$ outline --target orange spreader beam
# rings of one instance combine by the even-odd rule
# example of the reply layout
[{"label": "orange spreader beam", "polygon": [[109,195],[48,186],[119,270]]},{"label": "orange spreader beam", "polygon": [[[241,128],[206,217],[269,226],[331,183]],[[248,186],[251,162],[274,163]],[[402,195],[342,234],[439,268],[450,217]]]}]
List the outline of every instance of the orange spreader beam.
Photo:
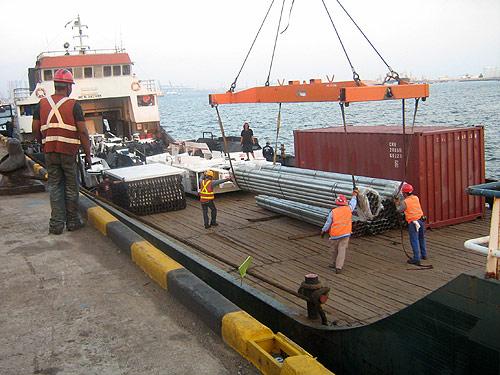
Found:
[{"label": "orange spreader beam", "polygon": [[300,83],[300,81],[291,81],[286,85],[254,87],[237,92],[228,92],[221,94],[209,94],[209,102],[212,106],[226,104],[251,103],[284,103],[307,102],[322,102],[335,101],[347,103],[385,100],[396,99],[425,98],[429,96],[429,84],[413,84],[402,80],[400,84],[388,85],[372,85],[362,82],[357,85],[354,81],[332,82],[323,83],[318,79],[311,79],[309,83]]}]

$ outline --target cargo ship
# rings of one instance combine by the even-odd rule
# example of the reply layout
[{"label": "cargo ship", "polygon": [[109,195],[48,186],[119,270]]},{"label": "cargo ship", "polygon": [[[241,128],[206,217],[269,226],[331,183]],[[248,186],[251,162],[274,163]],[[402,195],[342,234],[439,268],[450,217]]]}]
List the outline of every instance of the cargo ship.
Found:
[{"label": "cargo ship", "polygon": [[33,110],[41,98],[54,93],[53,76],[58,69],[65,68],[72,72],[76,84],[70,97],[78,100],[82,107],[90,135],[110,133],[120,138],[132,139],[135,133],[140,138],[151,138],[160,128],[160,119],[158,107],[158,97],[161,93],[159,81],[139,79],[133,70],[133,61],[123,47],[107,50],[95,50],[84,44],[86,36],[83,30],[87,28],[78,17],[68,23],[76,32],[75,39],[79,42],[71,50],[69,42],[64,44],[64,50],[43,52],[38,55],[34,67],[28,69],[29,88],[14,88],[14,99],[17,115],[20,140],[29,141],[33,139],[31,128]]},{"label": "cargo ship", "polygon": [[[463,248],[464,240],[488,235],[491,215],[484,207],[484,198],[469,196],[465,191],[467,185],[484,182],[483,139],[481,127],[462,129],[439,127],[435,129],[416,129],[412,137],[429,137],[428,158],[417,159],[435,165],[435,172],[448,164],[448,157],[455,162],[454,175],[423,175],[416,194],[423,196],[435,211],[429,218],[427,237],[429,258],[425,263],[433,268],[426,269],[408,266],[403,245],[409,248],[406,230],[393,229],[377,235],[368,235],[351,239],[345,266],[341,275],[329,267],[331,252],[328,242],[320,238],[318,227],[293,218],[271,212],[257,205],[254,193],[239,191],[217,195],[218,227],[207,230],[203,227],[201,208],[195,196],[186,196],[186,209],[140,216],[99,197],[89,196],[225,296],[274,329],[285,333],[313,354],[325,365],[338,374],[402,374],[447,373],[460,374],[477,373],[496,374],[500,370],[497,320],[498,316],[498,280],[484,278],[484,256]],[[311,320],[308,316],[307,304],[298,292],[305,275],[317,274],[323,285],[331,289],[323,308],[329,324],[324,326],[319,319]],[[388,127],[385,132],[379,127],[372,129],[371,143],[387,145],[388,159],[393,153],[386,137],[402,136],[394,128]],[[342,142],[345,136],[334,129],[308,130],[315,138],[304,142]],[[243,281],[238,275],[237,268],[249,255],[254,263]],[[439,153],[443,150],[455,149],[454,144],[471,151],[470,158],[459,159],[452,153]],[[355,167],[371,163],[372,155],[367,153],[364,160],[358,154]],[[455,191],[458,199],[452,200],[444,191]],[[296,147],[301,147],[301,134],[296,133]],[[298,152],[298,163],[306,158]],[[432,194],[422,186],[433,186]],[[421,153],[422,147],[415,147],[413,152]],[[453,187],[448,185],[449,181],[456,181]],[[385,157],[378,149],[379,159]],[[468,164],[475,159],[479,164]],[[371,132],[365,128],[360,133]],[[462,173],[464,178],[454,178]]]},{"label": "cargo ship", "polygon": [[[415,143],[412,152],[400,150],[397,139],[405,140],[401,130],[378,130],[369,135],[371,142],[387,147],[388,158],[396,170],[397,176],[380,175],[381,179],[407,177],[415,180],[417,195],[422,196],[430,216],[428,239],[429,256],[427,269],[407,265],[404,244],[409,242],[403,231],[395,229],[376,235],[368,235],[351,240],[345,267],[340,275],[329,267],[331,252],[328,242],[320,238],[318,227],[267,210],[256,205],[254,193],[241,191],[229,192],[217,198],[219,226],[208,229],[203,228],[201,209],[196,197],[186,197],[181,209],[140,216],[104,197],[84,190],[84,195],[96,202],[233,302],[276,331],[283,332],[315,356],[330,369],[339,374],[467,374],[472,373],[499,374],[500,366],[498,279],[484,277],[484,257],[462,248],[465,240],[486,235],[490,231],[498,237],[498,203],[492,215],[484,209],[484,198],[468,196],[464,191],[468,186],[484,183],[484,140],[482,128],[459,130],[444,128],[409,133]],[[326,323],[310,315],[299,288],[312,273],[331,291],[322,305]],[[324,85],[317,79],[310,84],[325,90],[334,89],[333,98],[349,102],[364,85],[358,81],[345,83],[346,89],[338,91],[333,81]],[[365,157],[353,156],[348,173],[372,176],[374,156],[365,152]],[[370,86],[371,100],[399,99],[399,93],[412,88],[401,86]],[[305,83],[294,81],[277,89],[287,91],[289,100],[302,101],[309,99]],[[237,274],[237,268],[250,255],[254,263],[243,280]],[[129,126],[123,128],[123,136],[141,130],[143,123],[130,116]],[[316,165],[307,165],[313,169],[345,173],[342,165]],[[337,144],[345,143],[345,135],[333,129],[328,136]],[[406,172],[399,169],[408,154],[415,164]],[[307,157],[296,150],[298,166],[306,168]],[[305,144],[313,144],[327,138],[320,130],[314,139]],[[324,158],[317,154],[312,160],[317,163]],[[263,92],[276,88],[267,86],[258,89]],[[385,139],[390,133],[397,141]],[[301,144],[296,132],[296,148]],[[33,86],[33,92],[44,86]],[[32,103],[20,100],[19,105]],[[93,102],[96,98],[81,98]],[[308,145],[301,150],[308,153]],[[128,97],[137,99],[137,93]],[[77,57],[87,56],[79,52]]]}]

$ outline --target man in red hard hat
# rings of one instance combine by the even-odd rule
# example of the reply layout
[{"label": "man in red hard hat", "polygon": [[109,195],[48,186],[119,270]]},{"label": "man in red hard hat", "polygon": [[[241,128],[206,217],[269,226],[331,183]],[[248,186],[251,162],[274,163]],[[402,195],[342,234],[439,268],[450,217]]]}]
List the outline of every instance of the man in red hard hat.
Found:
[{"label": "man in red hard hat", "polygon": [[400,212],[404,212],[406,220],[408,224],[408,228],[411,246],[413,251],[413,258],[406,261],[410,264],[420,265],[420,260],[423,259],[423,260],[427,259],[426,242],[425,243],[424,215],[418,197],[413,194],[413,186],[408,183],[404,182],[401,189],[404,199],[402,203],[398,197],[394,200]]},{"label": "man in red hard hat", "polygon": [[349,203],[343,194],[339,194],[334,203],[338,206],[331,210],[322,229],[321,236],[322,238],[327,233],[329,233],[329,238],[331,241],[333,252],[333,263],[328,266],[334,268],[336,273],[340,274],[343,268],[347,249],[352,230],[352,213],[356,207],[357,201],[358,190],[354,189],[351,199]]},{"label": "man in red hard hat", "polygon": [[41,142],[45,157],[45,161],[48,173],[48,184],[51,207],[51,216],[49,224],[49,233],[56,234],[61,234],[65,226],[70,231],[80,229],[83,225],[78,210],[79,185],[77,174],[77,155],[81,145],[85,153],[85,163],[87,167],[91,164],[89,136],[85,124],[85,120],[81,106],[73,99],[69,98],[74,82],[72,73],[66,69],[60,69],[55,72],[54,79],[55,94],[41,99],[33,114],[32,130],[37,140]]}]

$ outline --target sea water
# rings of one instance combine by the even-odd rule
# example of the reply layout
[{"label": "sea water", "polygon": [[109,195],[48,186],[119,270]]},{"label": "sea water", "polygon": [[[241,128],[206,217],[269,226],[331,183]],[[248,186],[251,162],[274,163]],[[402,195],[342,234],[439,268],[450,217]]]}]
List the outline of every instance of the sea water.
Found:
[{"label": "sea water", "polygon": [[[500,179],[500,81],[483,81],[481,82],[456,82],[438,83],[430,85],[430,97],[424,102],[420,100],[416,120],[416,126],[431,125],[441,125],[459,127],[481,125],[485,126],[485,145],[486,177]],[[161,125],[176,139],[194,139],[202,137],[202,132],[210,132],[216,137],[220,137],[220,132],[216,112],[208,103],[208,91],[183,90],[159,98]],[[278,142],[284,144],[288,153],[293,153],[293,130],[333,126],[338,126],[342,124],[339,104],[335,102],[329,103],[286,103],[282,105],[281,116],[282,121]],[[273,146],[276,139],[276,129],[278,110],[278,104],[240,104],[238,105],[220,105],[219,109],[224,125],[226,135],[239,136],[244,122],[248,121],[261,145],[269,140]],[[382,102],[354,103],[346,108],[347,124],[358,126],[369,125],[388,125],[401,124],[401,101],[386,101]],[[406,113],[407,125],[411,126],[414,107],[414,100],[406,100]]]}]

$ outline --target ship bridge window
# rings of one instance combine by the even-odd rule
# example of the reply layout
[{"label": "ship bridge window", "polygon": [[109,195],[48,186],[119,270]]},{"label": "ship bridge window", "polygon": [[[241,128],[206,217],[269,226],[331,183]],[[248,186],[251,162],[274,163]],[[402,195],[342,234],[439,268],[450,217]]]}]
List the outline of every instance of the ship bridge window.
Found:
[{"label": "ship bridge window", "polygon": [[122,65],[122,75],[130,75],[131,73],[130,65]]},{"label": "ship bridge window", "polygon": [[83,77],[83,69],[80,67],[75,67],[74,70],[73,74],[75,79],[82,79]]},{"label": "ship bridge window", "polygon": [[103,70],[102,66],[95,66],[94,69],[94,77],[97,78],[101,78],[103,75]]},{"label": "ship bridge window", "polygon": [[43,74],[44,81],[51,81],[53,78],[53,74],[52,70],[45,70],[44,69]]},{"label": "ship bridge window", "polygon": [[84,78],[92,78],[93,76],[93,68],[91,67],[84,67]]},{"label": "ship bridge window", "polygon": [[103,69],[103,73],[104,77],[110,77],[112,74],[111,66],[104,66]]},{"label": "ship bridge window", "polygon": [[121,67],[120,65],[116,65],[114,66],[113,67],[113,76],[120,76],[121,74]]}]

